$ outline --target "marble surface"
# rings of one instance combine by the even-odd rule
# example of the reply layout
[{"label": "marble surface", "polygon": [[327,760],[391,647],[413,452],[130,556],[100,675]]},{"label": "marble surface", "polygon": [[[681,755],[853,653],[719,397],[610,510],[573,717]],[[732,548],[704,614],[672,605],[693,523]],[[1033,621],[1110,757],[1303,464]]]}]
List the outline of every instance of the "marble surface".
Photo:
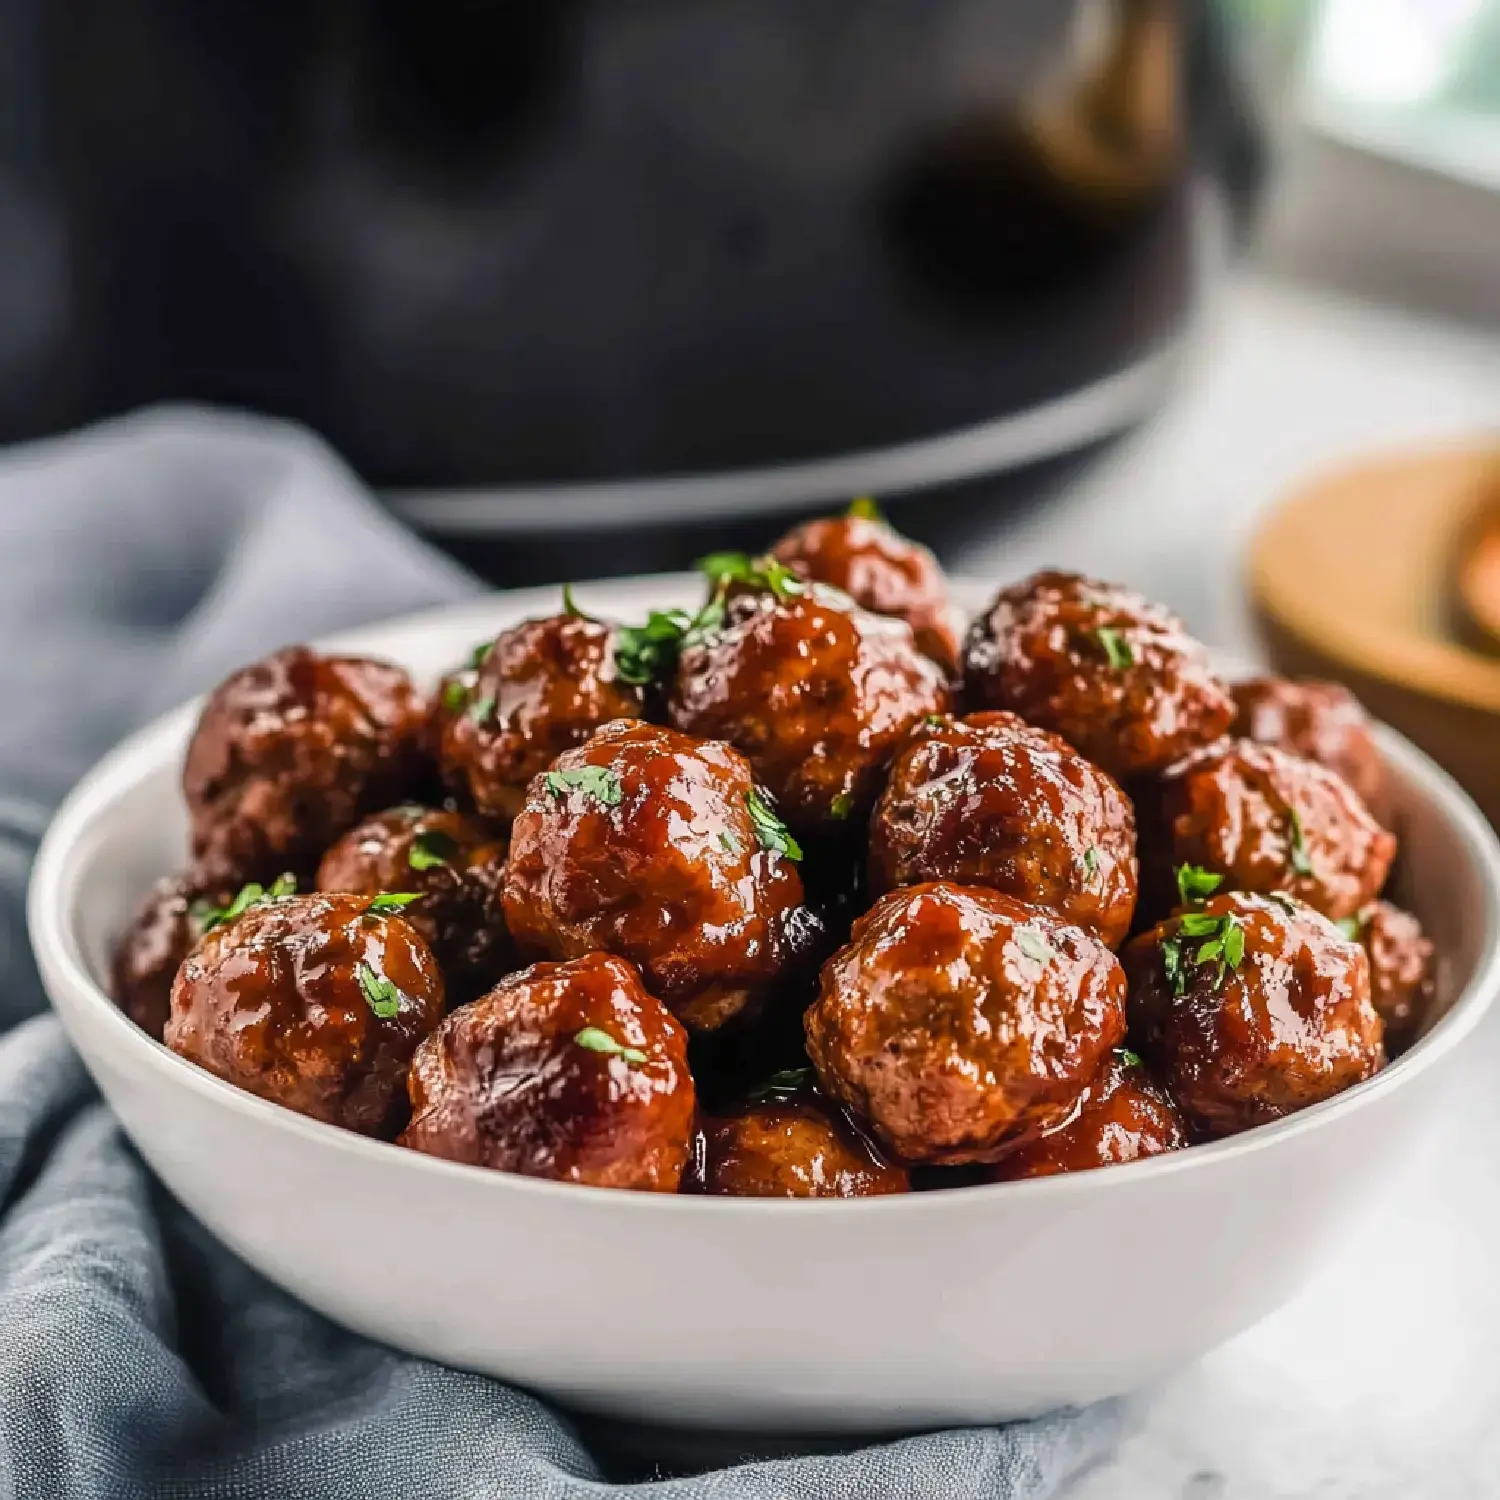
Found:
[{"label": "marble surface", "polygon": [[[1401,1496],[1437,1500],[1500,1495],[1500,1019],[1499,1012],[1476,1039],[1453,1082],[1444,1111],[1391,1174],[1380,1202],[1314,1284],[1281,1312],[1133,1404],[1134,1429],[1115,1457],[1073,1485],[1068,1500],[1298,1500]],[[1245,540],[1260,509],[1312,470],[1371,448],[1500,433],[1500,339],[1272,281],[1250,278],[1227,291],[1190,360],[1181,394],[1158,421],[1059,503],[997,530],[954,563],[964,571],[1014,578],[1048,561],[1126,580],[1175,606],[1204,640],[1239,655],[1254,656],[1255,643],[1239,575]]]}]

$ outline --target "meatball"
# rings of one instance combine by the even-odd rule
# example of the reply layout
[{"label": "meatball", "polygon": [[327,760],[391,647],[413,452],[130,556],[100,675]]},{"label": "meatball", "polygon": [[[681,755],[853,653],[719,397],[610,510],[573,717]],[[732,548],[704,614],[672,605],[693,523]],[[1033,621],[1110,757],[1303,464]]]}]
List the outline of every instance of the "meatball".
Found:
[{"label": "meatball", "polygon": [[744,589],[730,595],[722,628],[684,646],[668,708],[671,723],[684,732],[730,742],[748,758],[758,779],[770,789],[788,823],[798,834],[826,834],[862,823],[879,792],[885,766],[910,727],[925,715],[947,710],[950,694],[941,669],[916,649],[906,623],[865,612],[826,586],[803,589],[795,580],[776,589]]},{"label": "meatball", "polygon": [[694,1030],[713,1030],[790,979],[821,937],[818,921],[803,903],[803,886],[792,856],[799,852],[754,782],[747,759],[725,744],[699,741],[668,728],[624,720],[601,729],[587,743],[559,757],[553,769],[532,780],[524,808],[514,822],[503,905],[511,932],[524,952],[567,959],[597,950],[618,954],[639,966],[649,988]]},{"label": "meatball", "polygon": [[1150,877],[1158,892],[1166,887],[1166,866],[1194,865],[1222,875],[1226,887],[1256,892],[1287,891],[1335,920],[1352,915],[1382,889],[1396,850],[1396,839],[1376,822],[1355,793],[1335,772],[1277,748],[1245,740],[1226,740],[1175,765],[1139,805]]},{"label": "meatball", "polygon": [[412,1119],[399,1144],[444,1159],[535,1177],[605,1187],[674,1193],[690,1154],[695,1104],[685,1033],[659,1000],[646,991],[636,968],[619,958],[595,952],[564,963],[542,963],[510,976],[481,998],[456,1010],[419,1048],[409,1078]]},{"label": "meatball", "polygon": [[1385,766],[1368,717],[1358,699],[1341,684],[1321,681],[1292,681],[1270,676],[1237,683],[1232,690],[1239,711],[1232,732],[1239,737],[1269,744],[1327,767],[1341,776],[1376,816],[1384,820],[1387,799]]},{"label": "meatball", "polygon": [[713,1195],[783,1198],[866,1197],[910,1191],[908,1171],[888,1161],[841,1112],[811,1093],[792,1098],[745,1105],[727,1114],[706,1119],[702,1128],[702,1180],[694,1189]]},{"label": "meatball", "polygon": [[1117,784],[1060,738],[1007,713],[994,712],[921,724],[896,758],[872,818],[869,857],[871,889],[878,893],[899,886],[935,881],[984,886],[1053,910],[1067,921],[1092,931],[1110,948],[1118,947],[1130,929],[1137,893],[1134,810]]},{"label": "meatball", "polygon": [[232,886],[314,866],[324,849],[370,811],[399,800],[422,774],[427,702],[399,667],[362,658],[321,656],[306,648],[293,646],[233,674],[208,698],[187,752],[183,778],[198,876],[207,884]]},{"label": "meatball", "polygon": [[317,875],[317,888],[326,892],[417,894],[418,899],[402,908],[403,915],[424,936],[443,970],[449,1004],[462,1003],[489,988],[511,965],[513,950],[500,905],[506,846],[505,838],[479,820],[463,814],[408,804],[377,814],[350,831],[325,854]]},{"label": "meatball", "polygon": [[445,1011],[443,979],[427,943],[405,919],[373,897],[315,894],[264,899],[209,933],[181,966],[174,984],[165,1041],[173,1050],[242,1089],[311,1117],[367,1135],[392,1136],[406,1117],[406,1070],[419,1043],[441,1020]]},{"label": "meatball", "polygon": [[1117,960],[1094,936],[1049,912],[990,890],[935,883],[891,891],[855,924],[851,942],[823,966],[820,993],[804,1019],[808,1052],[825,1090],[869,1121],[878,1137],[906,1162],[943,1163],[996,1160],[1008,1147],[1066,1121],[1106,1053],[1121,1041],[1125,1027],[1125,978]]},{"label": "meatball", "polygon": [[1282,892],[1272,896],[1235,892],[1213,897],[1197,909],[1180,913],[1134,940],[1123,955],[1130,982],[1130,1032],[1193,1128],[1202,1135],[1223,1136],[1279,1119],[1369,1078],[1383,1065],[1382,1022],[1371,1001],[1369,965],[1364,950],[1316,911]]},{"label": "meatball", "polygon": [[1420,1031],[1430,1009],[1434,991],[1434,946],[1415,917],[1382,899],[1371,903],[1340,925],[1362,945],[1369,959],[1372,1003],[1384,1022],[1387,1053],[1392,1055],[1408,1048]]},{"label": "meatball", "polygon": [[112,959],[110,994],[120,1009],[153,1038],[161,1040],[169,1014],[172,985],[181,963],[202,936],[201,905],[225,907],[233,898],[226,892],[205,893],[191,876],[176,876],[156,881],[116,946]]},{"label": "meatball", "polygon": [[1116,1048],[1083,1094],[1077,1115],[1058,1129],[1013,1151],[991,1170],[991,1181],[1009,1181],[1091,1169],[1126,1162],[1181,1149],[1190,1144],[1180,1112],[1150,1076],[1135,1053]]},{"label": "meatball", "polygon": [[1121,780],[1159,771],[1192,750],[1225,734],[1235,715],[1230,691],[1209,668],[1202,649],[1171,614],[1127,590],[1068,573],[1044,572],[1000,592],[988,610],[972,624],[965,645],[965,681],[970,707],[1008,710],[1063,737],[1088,758]]},{"label": "meatball", "polygon": [[[480,813],[509,821],[520,810],[530,779],[548,768],[559,754],[584,742],[597,727],[614,720],[642,718],[645,706],[644,689],[620,678],[615,659],[618,632],[612,626],[573,612],[527,622],[503,632],[480,660],[463,709],[449,716],[441,736],[440,766],[451,785],[467,793]],[[456,700],[459,688],[448,689]]]},{"label": "meatball", "polygon": [[842,516],[809,521],[793,529],[775,545],[771,555],[803,578],[839,588],[859,606],[874,613],[904,620],[912,629],[917,649],[940,665],[950,678],[958,676],[962,617],[949,598],[947,580],[930,550],[903,537],[877,516],[853,512]]}]

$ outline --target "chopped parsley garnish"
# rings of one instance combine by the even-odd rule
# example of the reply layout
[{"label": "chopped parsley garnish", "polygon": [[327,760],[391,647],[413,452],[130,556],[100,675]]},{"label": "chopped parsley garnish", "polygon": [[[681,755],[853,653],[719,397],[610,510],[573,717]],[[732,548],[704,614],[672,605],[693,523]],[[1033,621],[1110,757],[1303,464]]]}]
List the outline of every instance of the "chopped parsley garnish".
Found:
[{"label": "chopped parsley garnish", "polygon": [[624,1061],[635,1064],[647,1063],[647,1054],[639,1049],[623,1045],[602,1029],[590,1026],[582,1029],[576,1033],[573,1039],[576,1044],[588,1050],[605,1055],[621,1057]]},{"label": "chopped parsley garnish", "polygon": [[1289,865],[1294,874],[1301,876],[1311,876],[1314,872],[1306,842],[1302,820],[1298,809],[1291,807],[1288,814],[1291,833],[1289,851]]},{"label": "chopped parsley garnish", "polygon": [[546,772],[543,779],[546,790],[556,796],[562,797],[574,790],[606,806],[618,806],[622,799],[622,784],[617,773],[606,767],[588,765],[574,768]]},{"label": "chopped parsley garnish", "polygon": [[1140,1067],[1144,1065],[1140,1055],[1128,1048],[1117,1048],[1116,1055],[1126,1067]]},{"label": "chopped parsley garnish", "polygon": [[801,577],[769,554],[755,557],[743,552],[718,552],[699,559],[695,566],[706,575],[715,588],[721,590],[731,583],[742,583],[748,586],[767,589],[778,599],[784,600],[806,592],[806,584]]},{"label": "chopped parsley garnish", "polygon": [[477,671],[487,660],[493,649],[493,642],[484,642],[474,647],[471,653],[469,663],[470,668]]},{"label": "chopped parsley garnish", "polygon": [[947,722],[947,716],[936,713],[931,713],[924,716],[923,723],[930,728],[943,728]]},{"label": "chopped parsley garnish", "polygon": [[1273,891],[1268,894],[1268,898],[1290,914],[1297,915],[1301,909],[1300,903],[1295,898],[1285,891]]},{"label": "chopped parsley garnish", "polygon": [[1047,964],[1056,956],[1054,950],[1038,932],[1027,926],[1021,926],[1016,932],[1017,942],[1023,953],[1038,963]]},{"label": "chopped parsley garnish", "polygon": [[1342,933],[1349,941],[1359,942],[1363,925],[1360,916],[1356,914],[1339,920],[1336,924]]},{"label": "chopped parsley garnish", "polygon": [[718,838],[721,847],[732,856],[737,856],[742,852],[739,840],[731,830],[726,829],[720,831]]},{"label": "chopped parsley garnish", "polygon": [[1130,645],[1118,628],[1110,626],[1098,626],[1093,632],[1112,668],[1122,670],[1132,667],[1136,662]]},{"label": "chopped parsley garnish", "polygon": [[572,584],[563,584],[562,589],[562,599],[565,614],[570,617],[586,620],[592,620],[592,618],[578,606],[572,592]]},{"label": "chopped parsley garnish", "polygon": [[199,926],[202,934],[206,935],[217,927],[233,921],[253,907],[297,893],[297,882],[295,876],[289,873],[281,875],[267,890],[261,883],[247,883],[226,907],[217,907],[206,901],[195,902],[190,908],[190,915]]},{"label": "chopped parsley garnish", "polygon": [[420,893],[380,893],[369,901],[366,910],[370,912],[382,912],[402,909],[420,898]]},{"label": "chopped parsley garnish", "polygon": [[453,676],[445,681],[442,692],[442,703],[446,711],[455,714],[463,709],[468,700],[469,688],[461,677]]},{"label": "chopped parsley garnish", "polygon": [[645,686],[660,682],[671,674],[682,650],[699,644],[723,623],[724,607],[722,599],[716,592],[694,616],[680,609],[650,612],[644,626],[622,627],[617,633],[614,664],[621,679],[634,685]]},{"label": "chopped parsley garnish", "polygon": [[861,495],[851,501],[846,512],[848,518],[861,519],[874,522],[885,523],[886,519],[875,499],[868,495]]},{"label": "chopped parsley garnish", "polygon": [[408,853],[408,864],[413,870],[424,871],[447,865],[459,852],[459,845],[453,837],[440,829],[423,829],[416,834]]},{"label": "chopped parsley garnish", "polygon": [[380,1019],[394,1019],[400,1012],[401,991],[391,980],[367,963],[359,962],[355,970],[356,978],[367,1004],[374,1015]]},{"label": "chopped parsley garnish", "polygon": [[833,799],[830,805],[830,813],[834,819],[842,821],[848,818],[853,809],[853,797],[847,792],[840,792]]},{"label": "chopped parsley garnish", "polygon": [[1091,878],[1097,874],[1098,866],[1098,853],[1097,846],[1089,846],[1084,852],[1084,866],[1087,875]]},{"label": "chopped parsley garnish", "polygon": [[[1176,996],[1184,994],[1188,981],[1188,964],[1197,967],[1216,966],[1212,989],[1220,989],[1228,971],[1238,969],[1244,958],[1244,927],[1239,917],[1233,914],[1214,916],[1204,912],[1190,912],[1179,918],[1176,934],[1163,940],[1161,946],[1164,974]],[[1197,940],[1197,948],[1191,947],[1191,940]]]},{"label": "chopped parsley garnish", "polygon": [[745,794],[745,801],[758,841],[763,848],[779,853],[795,861],[799,861],[804,857],[801,847],[784,824],[765,800],[758,789],[753,788]]},{"label": "chopped parsley garnish", "polygon": [[483,726],[491,719],[495,711],[497,701],[494,695],[487,694],[472,702],[467,709],[468,716],[475,724]]},{"label": "chopped parsley garnish", "polygon": [[1217,890],[1223,881],[1223,875],[1192,864],[1183,864],[1176,868],[1175,877],[1181,905],[1190,906],[1205,900]]},{"label": "chopped parsley garnish", "polygon": [[789,1099],[807,1087],[812,1077],[812,1069],[807,1067],[778,1070],[749,1092],[751,1102],[765,1103],[780,1102]]}]

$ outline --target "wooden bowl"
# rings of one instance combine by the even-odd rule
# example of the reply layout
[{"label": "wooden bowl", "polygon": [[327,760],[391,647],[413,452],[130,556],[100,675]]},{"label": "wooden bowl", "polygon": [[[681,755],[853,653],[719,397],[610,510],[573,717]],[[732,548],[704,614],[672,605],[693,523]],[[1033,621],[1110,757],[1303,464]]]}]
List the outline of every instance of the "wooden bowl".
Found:
[{"label": "wooden bowl", "polygon": [[1283,674],[1334,678],[1347,684],[1376,716],[1402,731],[1454,775],[1492,820],[1500,824],[1500,659],[1476,643],[1490,640],[1487,624],[1500,620],[1500,442],[1382,457],[1323,476],[1287,498],[1263,520],[1252,544],[1248,582],[1272,664]]}]

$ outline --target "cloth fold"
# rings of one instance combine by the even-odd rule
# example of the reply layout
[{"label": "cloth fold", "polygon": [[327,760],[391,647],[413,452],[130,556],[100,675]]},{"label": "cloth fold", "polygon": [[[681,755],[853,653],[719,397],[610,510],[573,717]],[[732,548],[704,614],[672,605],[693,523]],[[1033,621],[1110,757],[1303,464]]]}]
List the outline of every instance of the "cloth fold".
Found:
[{"label": "cloth fold", "polygon": [[325,445],[292,426],[233,415],[170,408],[0,455],[0,623],[8,648],[0,657],[0,795],[0,1500],[260,1500],[411,1500],[427,1496],[581,1500],[617,1491],[605,1473],[651,1474],[691,1447],[701,1472],[632,1484],[641,1500],[768,1500],[774,1496],[1027,1500],[1050,1495],[1118,1438],[1123,1415],[1115,1404],[1014,1426],[933,1434],[849,1450],[747,1458],[743,1443],[685,1440],[571,1418],[505,1384],[402,1355],[349,1334],[296,1303],[230,1254],[168,1196],[122,1137],[45,1004],[23,931],[24,880],[49,811],[92,761],[130,728],[275,646],[465,596],[476,583],[391,522]]}]

